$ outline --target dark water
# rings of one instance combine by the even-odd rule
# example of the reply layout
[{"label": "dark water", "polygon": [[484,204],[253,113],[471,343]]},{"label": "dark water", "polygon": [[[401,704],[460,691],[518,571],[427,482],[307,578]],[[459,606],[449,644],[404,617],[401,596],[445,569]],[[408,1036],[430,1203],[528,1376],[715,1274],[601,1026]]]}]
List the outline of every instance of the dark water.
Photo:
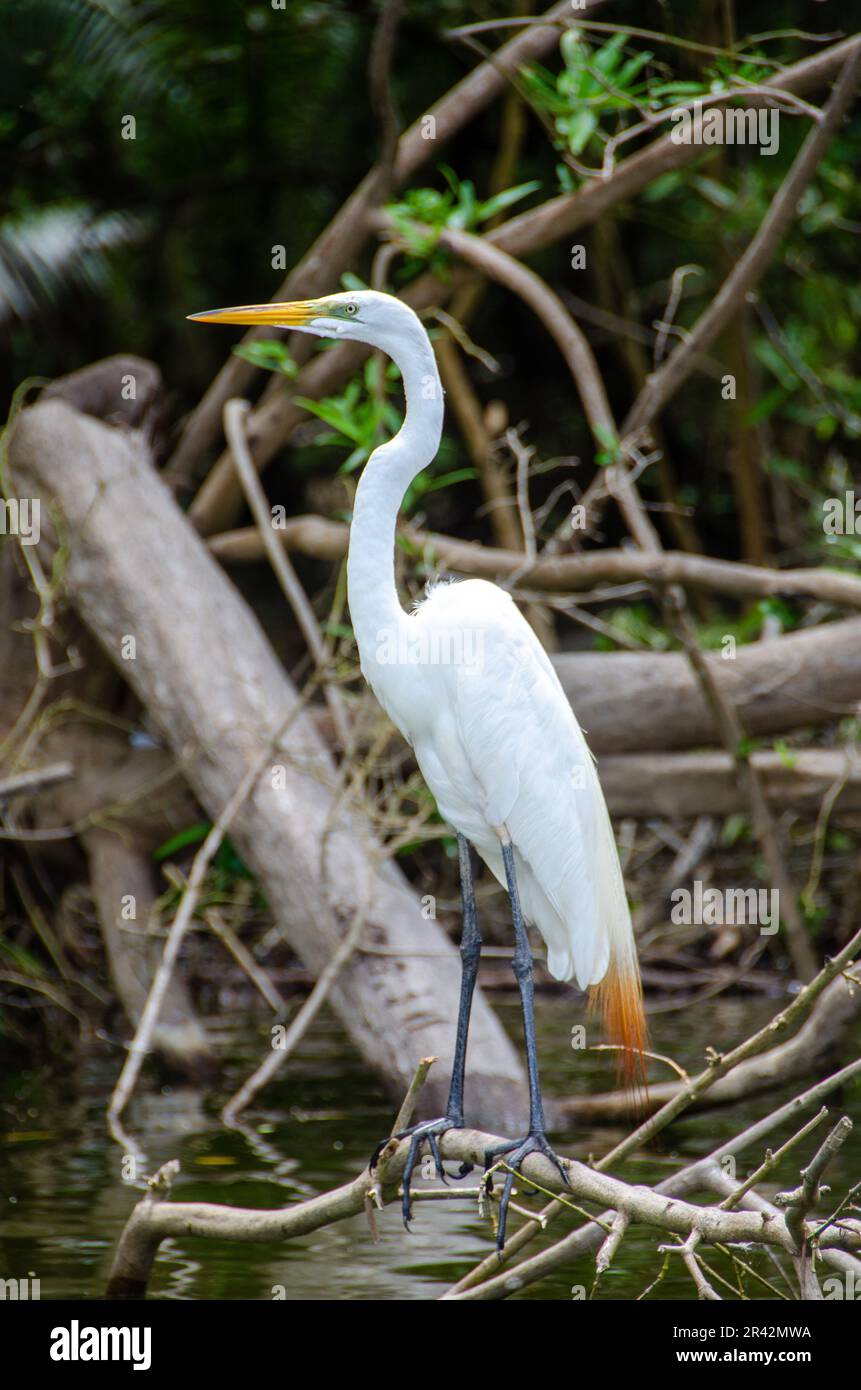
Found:
[{"label": "dark water", "polygon": [[[266,1048],[262,1018],[244,1019],[221,1038],[234,1061],[215,1095],[186,1088],[159,1088],[148,1074],[127,1113],[127,1127],[146,1154],[148,1172],[170,1158],[179,1158],[183,1169],[173,1188],[176,1199],[213,1201],[260,1208],[281,1206],[331,1188],[356,1175],[391,1122],[392,1111],[333,1018],[321,1016],[278,1080],[248,1116],[248,1134],[226,1131],[218,1120],[218,1104],[249,1072]],[[40,1278],[42,1298],[99,1297],[104,1291],[114,1246],[140,1189],[122,1180],[122,1150],[106,1133],[103,1115],[122,1058],[103,1042],[89,1045],[62,1067],[6,1075],[0,1093],[0,1277]],[[433,1300],[492,1249],[489,1228],[478,1216],[474,1198],[452,1203],[419,1204],[410,1236],[404,1231],[395,1206],[378,1214],[380,1241],[375,1245],[363,1215],[288,1244],[256,1245],[194,1239],[170,1240],[160,1250],[150,1291],[152,1297],[182,1299],[270,1299],[274,1286],[285,1285],[288,1299]],[[724,1049],[768,1019],[781,1000],[722,999],[684,1011],[657,1015],[652,1024],[653,1047],[695,1070],[707,1044]],[[809,1083],[798,1083],[728,1108],[682,1118],[650,1151],[631,1160],[619,1174],[637,1181],[656,1181],[766,1113]],[[540,1046],[546,1091],[556,1095],[604,1089],[609,1080],[607,1061],[570,1049],[570,1029],[580,1007],[564,996],[540,999]],[[642,1228],[627,1234],[617,1266],[597,1292],[599,1298],[637,1298],[668,1263],[657,1251],[662,1235]],[[830,1100],[833,1118],[848,1112],[857,1128],[828,1175],[835,1195],[861,1176],[861,1090]],[[570,1300],[572,1286],[592,1287],[594,1257],[585,1257],[520,1297]],[[621,1130],[603,1128],[559,1136],[559,1149],[575,1156],[602,1155],[621,1137]],[[680,1261],[670,1259],[664,1276],[648,1298],[688,1298],[695,1296]],[[763,1194],[797,1182],[798,1165],[818,1144],[824,1129],[780,1169]],[[513,998],[499,1008],[514,1037],[518,1038],[518,1010]],[[765,1278],[782,1282],[767,1254],[749,1259]],[[709,1264],[736,1283],[729,1261],[709,1250]],[[762,1160],[762,1150],[739,1158],[739,1180]],[[861,1029],[834,1062],[846,1062],[861,1048]],[[571,1224],[567,1218],[530,1247],[548,1244]],[[749,1279],[748,1296],[769,1297],[768,1289]],[[774,1148],[788,1133],[779,1130],[767,1141]]]}]

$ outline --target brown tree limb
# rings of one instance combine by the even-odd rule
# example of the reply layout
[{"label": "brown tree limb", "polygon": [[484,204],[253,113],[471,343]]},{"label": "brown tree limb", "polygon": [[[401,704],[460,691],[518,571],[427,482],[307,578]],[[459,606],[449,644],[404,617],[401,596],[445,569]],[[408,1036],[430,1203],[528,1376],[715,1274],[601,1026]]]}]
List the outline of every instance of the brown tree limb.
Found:
[{"label": "brown tree limb", "polygon": [[[852,573],[824,568],[771,569],[677,551],[649,553],[633,549],[611,549],[556,555],[540,554],[526,562],[520,549],[492,547],[414,528],[402,521],[399,534],[411,544],[452,571],[502,582],[515,580],[522,588],[560,593],[587,590],[604,583],[638,581],[660,585],[674,583],[738,598],[759,597],[807,598],[842,607],[861,610],[861,580]],[[285,548],[317,559],[338,560],[347,553],[349,525],[313,515],[287,517],[276,537]],[[263,558],[263,547],[255,527],[246,527],[213,536],[207,541],[213,554],[225,564],[249,563]]]},{"label": "brown tree limb", "polygon": [[266,496],[250,456],[245,435],[244,423],[250,407],[248,402],[232,399],[225,404],[224,419],[225,436],[249,507],[255,520],[259,537],[283,593],[294,614],[318,673],[323,679],[323,689],[341,749],[346,751],[351,741],[349,720],[341,691],[330,681],[324,680],[329,658],[313,609],[283,546],[279,545],[272,524],[272,516]]},{"label": "brown tree limb", "polygon": [[[745,811],[747,804],[736,782],[734,762],[726,752],[711,751],[690,753],[639,753],[602,757],[599,764],[601,785],[613,818],[651,819],[661,815],[675,822],[695,819],[706,805],[711,817],[723,817]],[[751,762],[759,778],[766,799],[775,811],[791,811],[815,818],[824,799],[836,788],[834,803],[844,813],[861,811],[861,760],[851,750],[800,749],[782,754],[763,750],[751,753]],[[673,887],[683,880],[676,876]]]}]

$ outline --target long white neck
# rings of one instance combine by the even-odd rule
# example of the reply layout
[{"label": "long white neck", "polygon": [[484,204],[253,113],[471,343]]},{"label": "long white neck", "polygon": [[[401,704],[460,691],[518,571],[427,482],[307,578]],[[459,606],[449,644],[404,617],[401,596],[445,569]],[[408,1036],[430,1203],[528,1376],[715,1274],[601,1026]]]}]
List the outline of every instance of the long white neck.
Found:
[{"label": "long white neck", "polygon": [[405,420],[398,434],[371,454],[356,491],[348,555],[348,595],[351,618],[365,675],[376,665],[380,643],[390,642],[408,619],[401,606],[395,580],[395,534],[398,511],[404,495],[412,480],[435,458],[441,436],[443,419],[443,394],[433,350],[417,319],[410,331],[384,347],[401,371],[406,399]]}]

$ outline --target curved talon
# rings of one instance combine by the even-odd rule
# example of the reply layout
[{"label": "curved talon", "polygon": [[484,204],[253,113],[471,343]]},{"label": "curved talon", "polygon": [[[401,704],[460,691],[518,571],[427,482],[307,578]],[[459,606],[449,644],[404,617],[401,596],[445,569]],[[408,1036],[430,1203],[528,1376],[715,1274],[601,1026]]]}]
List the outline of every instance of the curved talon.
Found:
[{"label": "curved talon", "polygon": [[517,1176],[515,1171],[509,1171],[507,1174],[500,1203],[497,1234],[497,1250],[501,1250],[505,1240],[508,1211],[515,1178]]},{"label": "curved talon", "polygon": [[417,1160],[422,1137],[420,1133],[415,1132],[412,1136],[407,1158],[402,1177],[402,1212],[404,1227],[408,1232],[410,1228],[411,1208],[411,1194],[410,1187],[412,1176]]},{"label": "curved talon", "polygon": [[[385,1148],[393,1140],[398,1141],[409,1138],[410,1142],[402,1177],[402,1213],[405,1229],[410,1230],[411,1210],[411,1183],[413,1174],[419,1159],[422,1142],[426,1140],[434,1163],[437,1176],[447,1184],[450,1175],[445,1172],[437,1138],[448,1130],[463,1127],[463,1121],[446,1116],[432,1121],[422,1122],[389,1136],[380,1143],[374,1151],[369,1162],[369,1171],[373,1173]],[[463,1163],[455,1176],[459,1179],[472,1171],[473,1165]]]},{"label": "curved talon", "polygon": [[508,1169],[499,1206],[496,1250],[501,1251],[505,1238],[509,1206],[514,1182],[518,1170],[524,1159],[531,1153],[540,1153],[553,1163],[566,1186],[570,1184],[561,1160],[552,1148],[543,1132],[536,1131],[528,1135],[525,1140],[506,1143],[485,1151],[484,1158],[485,1170],[490,1169],[485,1175],[485,1187],[488,1192],[493,1192],[493,1165],[495,1160],[510,1153],[506,1165]]},{"label": "curved talon", "polygon": [[437,1177],[447,1184],[448,1178],[443,1166],[439,1148],[435,1134],[431,1131],[426,1136],[429,1148],[434,1161],[436,1173]]}]

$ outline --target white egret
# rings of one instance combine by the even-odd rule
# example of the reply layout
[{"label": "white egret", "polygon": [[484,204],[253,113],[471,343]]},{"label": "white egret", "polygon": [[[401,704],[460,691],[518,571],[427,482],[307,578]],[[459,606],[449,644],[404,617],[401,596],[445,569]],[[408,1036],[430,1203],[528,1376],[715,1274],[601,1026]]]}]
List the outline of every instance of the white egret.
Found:
[{"label": "white egret", "polygon": [[[422,1143],[426,1140],[442,1177],[437,1135],[464,1124],[463,1086],[470,1011],[481,946],[475,908],[468,844],[472,845],[509,894],[515,937],[513,967],[521,995],[528,1073],[530,1110],[528,1135],[487,1152],[486,1167],[503,1152],[512,1170],[531,1152],[541,1151],[562,1169],[546,1137],[534,1032],[532,961],[525,924],[535,924],[547,946],[549,971],[560,981],[574,979],[600,1002],[608,1035],[622,1047],[623,1066],[630,1081],[640,1076],[645,1033],[639,972],[628,905],[608,811],[586,741],[545,650],[507,592],[487,581],[434,582],[416,611],[405,613],[398,596],[393,563],[399,506],[410,483],[437,453],[443,425],[443,393],[431,343],[417,315],[397,297],[364,289],[296,303],[246,306],[192,315],[195,320],[225,324],[279,326],[337,340],[357,340],[383,350],[400,368],[406,399],[405,421],[396,436],[375,450],[365,466],[355,497],[348,558],[348,599],[363,673],[382,706],[413,748],[419,766],[443,816],[457,831],[463,899],[462,982],[450,1092],[446,1116],[414,1126],[403,1182],[404,1220],[410,1220],[410,1181]],[[500,1205],[499,1244],[503,1239],[514,1173],[508,1173]]]}]

